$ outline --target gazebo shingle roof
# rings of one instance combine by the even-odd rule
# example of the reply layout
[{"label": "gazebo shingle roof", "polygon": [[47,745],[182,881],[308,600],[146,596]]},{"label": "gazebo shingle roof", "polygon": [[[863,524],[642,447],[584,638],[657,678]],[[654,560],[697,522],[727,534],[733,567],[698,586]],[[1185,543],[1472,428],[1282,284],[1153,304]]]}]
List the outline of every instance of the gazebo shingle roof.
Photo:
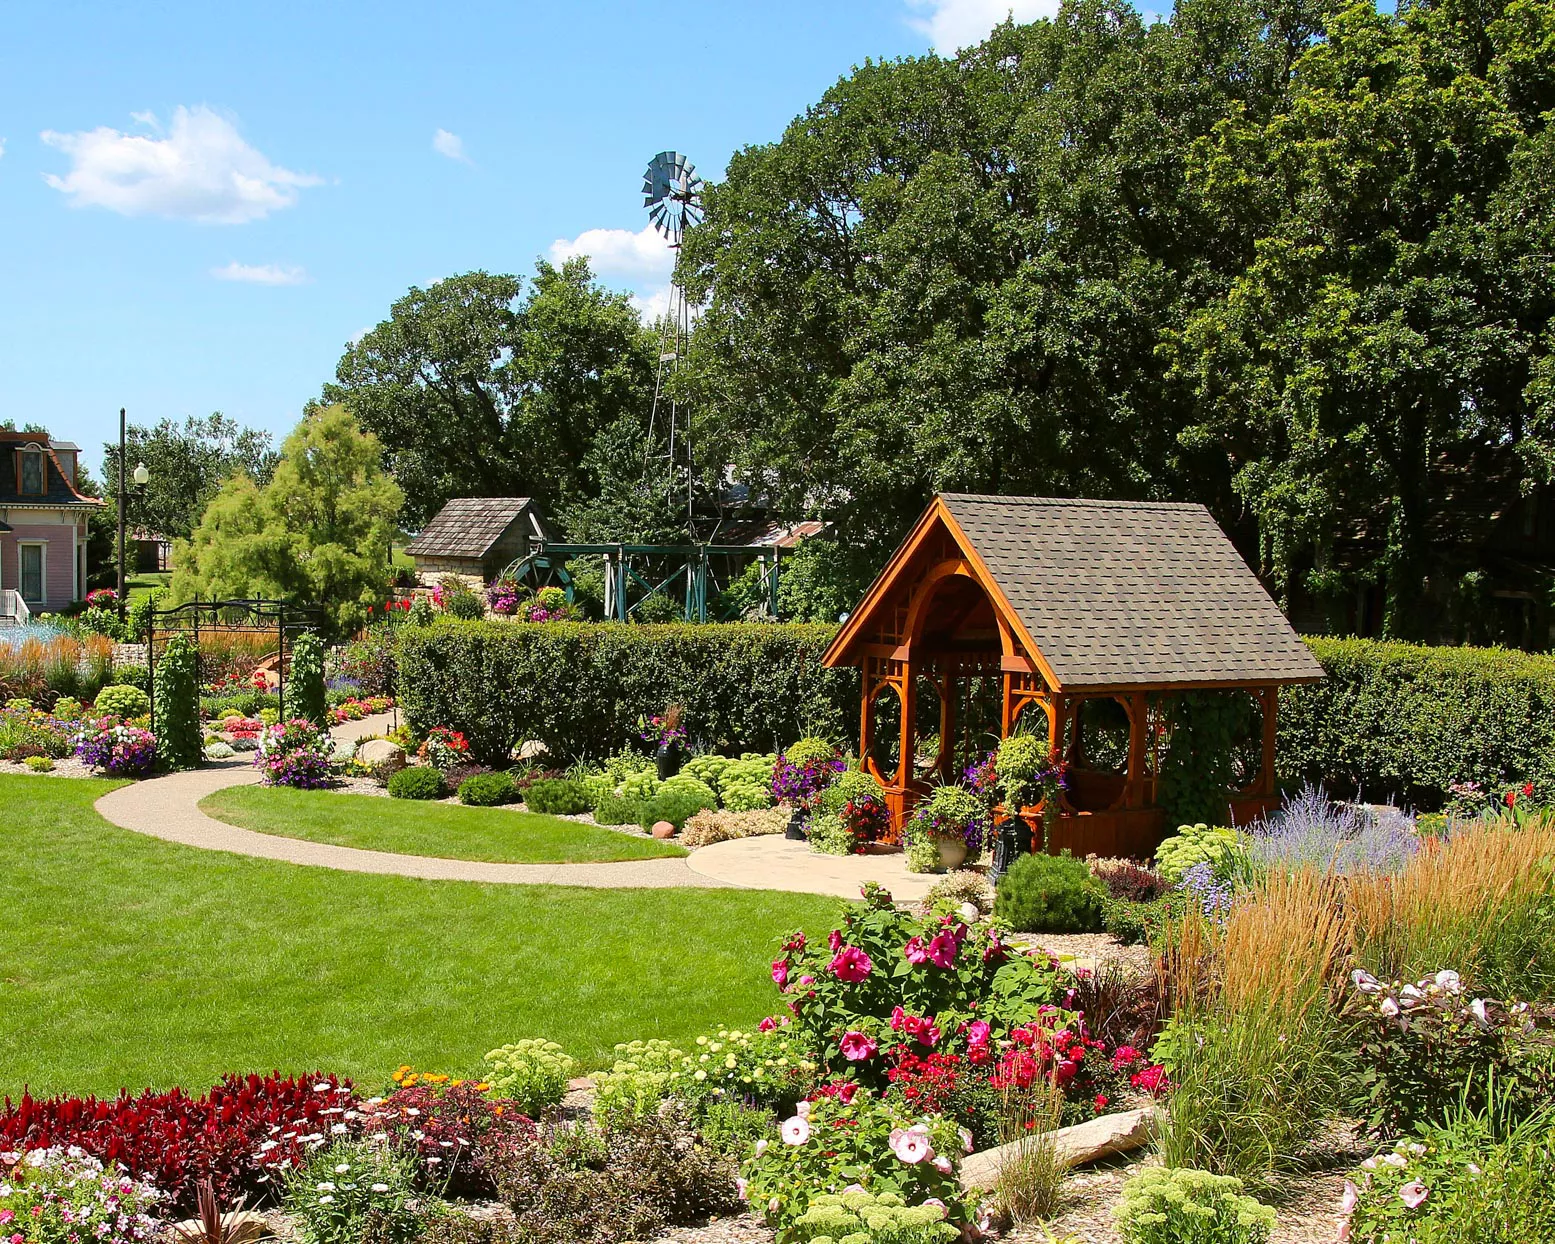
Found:
[{"label": "gazebo shingle roof", "polygon": [[531,505],[531,498],[451,498],[419,534],[407,544],[406,550],[411,556],[481,558],[493,547],[516,518],[520,517]]},{"label": "gazebo shingle roof", "polygon": [[1286,683],[1320,679],[1324,671],[1204,506],[1195,504],[1078,500],[946,493],[939,498],[1063,687]]}]

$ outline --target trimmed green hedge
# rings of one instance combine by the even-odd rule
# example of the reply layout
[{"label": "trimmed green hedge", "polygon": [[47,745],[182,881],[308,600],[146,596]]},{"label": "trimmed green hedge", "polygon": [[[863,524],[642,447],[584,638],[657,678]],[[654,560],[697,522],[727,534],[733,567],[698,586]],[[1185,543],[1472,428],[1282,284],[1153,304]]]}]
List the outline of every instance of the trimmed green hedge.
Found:
[{"label": "trimmed green hedge", "polygon": [[477,758],[487,763],[503,763],[515,743],[538,738],[562,758],[603,757],[635,735],[638,718],[661,713],[669,703],[680,702],[691,737],[722,748],[776,750],[805,734],[821,733],[840,741],[856,738],[860,678],[854,669],[826,670],[820,659],[836,627],[816,624],[694,624],[632,625],[565,622],[527,624],[441,620],[430,626],[401,629],[399,663],[402,704],[407,722],[418,735],[438,724],[464,731]]},{"label": "trimmed green hedge", "polygon": [[[820,659],[836,628],[825,624],[618,625],[565,622],[534,624],[441,620],[432,626],[402,628],[400,642],[402,707],[417,734],[442,724],[465,732],[478,759],[500,765],[516,742],[539,738],[560,758],[602,757],[635,736],[637,721],[680,701],[692,738],[723,750],[778,750],[804,735],[819,734],[850,747],[857,743],[859,676],[854,669],[825,670]],[[1555,788],[1555,658],[1501,649],[1429,647],[1370,640],[1311,638],[1306,641],[1330,675],[1323,683],[1288,688],[1282,695],[1278,747],[1280,780],[1288,785],[1317,780],[1335,793],[1397,799],[1427,811],[1442,802],[1449,782],[1473,780],[1492,786],[1526,779]]]},{"label": "trimmed green hedge", "polygon": [[1319,781],[1336,794],[1359,791],[1369,799],[1395,798],[1426,810],[1445,799],[1448,783],[1473,780],[1492,786],[1529,779],[1547,790],[1555,785],[1555,658],[1496,648],[1432,647],[1371,640],[1311,638],[1306,641],[1330,676],[1321,683],[1290,688],[1281,694],[1277,769],[1282,782]]}]

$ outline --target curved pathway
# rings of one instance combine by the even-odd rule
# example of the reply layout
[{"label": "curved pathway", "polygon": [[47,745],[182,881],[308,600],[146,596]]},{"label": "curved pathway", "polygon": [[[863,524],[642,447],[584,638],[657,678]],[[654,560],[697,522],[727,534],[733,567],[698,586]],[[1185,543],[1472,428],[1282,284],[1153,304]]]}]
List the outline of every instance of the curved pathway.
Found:
[{"label": "curved pathway", "polygon": [[[695,874],[682,857],[601,863],[520,864],[467,861],[365,850],[259,833],[233,826],[208,816],[197,806],[204,797],[224,788],[255,783],[259,778],[247,754],[224,761],[207,762],[202,768],[135,782],[104,795],[94,804],[98,812],[118,827],[188,846],[317,867],[429,879],[521,885],[559,885],[598,888],[725,887],[731,883]],[[334,734],[350,740],[385,729],[386,715],[336,727]]]}]

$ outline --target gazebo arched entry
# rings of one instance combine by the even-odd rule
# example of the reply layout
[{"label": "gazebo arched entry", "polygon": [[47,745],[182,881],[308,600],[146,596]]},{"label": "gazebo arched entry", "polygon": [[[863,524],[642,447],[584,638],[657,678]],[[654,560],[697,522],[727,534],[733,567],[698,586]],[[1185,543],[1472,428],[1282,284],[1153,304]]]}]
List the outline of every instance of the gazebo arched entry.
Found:
[{"label": "gazebo arched entry", "polygon": [[1052,817],[1042,805],[1000,811],[1005,818],[1019,817],[1054,851],[1148,857],[1164,833],[1158,774],[1174,696],[1195,689],[1244,690],[1252,699],[1258,731],[1244,746],[1242,780],[1226,793],[1228,818],[1243,822],[1276,803],[1274,752],[1279,685],[1322,677],[1321,670],[1203,507],[947,495],[936,498],[843,627],[826,654],[827,665],[858,664],[863,672],[859,757],[884,786],[897,835],[916,800],[936,782],[958,780],[965,766],[1015,732],[1036,734],[1065,765],[1069,782]]}]

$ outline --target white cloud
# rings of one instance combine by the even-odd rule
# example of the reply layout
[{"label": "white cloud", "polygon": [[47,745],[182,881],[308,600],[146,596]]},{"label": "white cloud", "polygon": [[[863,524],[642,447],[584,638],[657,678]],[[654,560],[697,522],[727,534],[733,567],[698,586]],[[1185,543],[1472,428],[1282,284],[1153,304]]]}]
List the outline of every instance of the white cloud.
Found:
[{"label": "white cloud", "polygon": [[270,264],[260,265],[249,265],[233,261],[222,267],[211,269],[211,275],[220,280],[276,286],[303,284],[308,279],[306,271],[301,266],[286,266]]},{"label": "white cloud", "polygon": [[1055,17],[1060,7],[1059,0],[906,0],[909,8],[924,15],[909,17],[909,24],[929,37],[930,44],[943,55],[952,55],[960,49],[980,42],[999,24],[1011,15],[1019,23]]},{"label": "white cloud", "polygon": [[642,293],[634,293],[630,300],[646,323],[655,324],[670,310],[671,287],[667,284]]},{"label": "white cloud", "polygon": [[464,150],[462,139],[457,135],[444,129],[440,128],[435,131],[432,141],[432,147],[435,152],[449,159],[467,163],[472,163]]},{"label": "white cloud", "polygon": [[663,237],[656,232],[650,223],[637,232],[624,229],[588,229],[572,240],[556,239],[548,250],[553,262],[560,264],[577,255],[588,256],[596,276],[620,279],[633,287],[667,285],[674,268],[674,253]]},{"label": "white cloud", "polygon": [[[299,189],[320,184],[320,178],[279,167],[245,142],[232,122],[205,105],[177,108],[164,138],[124,133],[108,127],[71,133],[43,131],[41,140],[67,154],[72,164],[66,176],[45,175],[46,184],[66,195],[71,207],[99,206],[129,216],[150,214],[202,223],[233,224],[257,220],[296,203]],[[164,132],[153,114],[139,113],[134,118],[160,136]]]},{"label": "white cloud", "polygon": [[4,138],[0,138],[0,159],[4,156],[6,140]]}]

